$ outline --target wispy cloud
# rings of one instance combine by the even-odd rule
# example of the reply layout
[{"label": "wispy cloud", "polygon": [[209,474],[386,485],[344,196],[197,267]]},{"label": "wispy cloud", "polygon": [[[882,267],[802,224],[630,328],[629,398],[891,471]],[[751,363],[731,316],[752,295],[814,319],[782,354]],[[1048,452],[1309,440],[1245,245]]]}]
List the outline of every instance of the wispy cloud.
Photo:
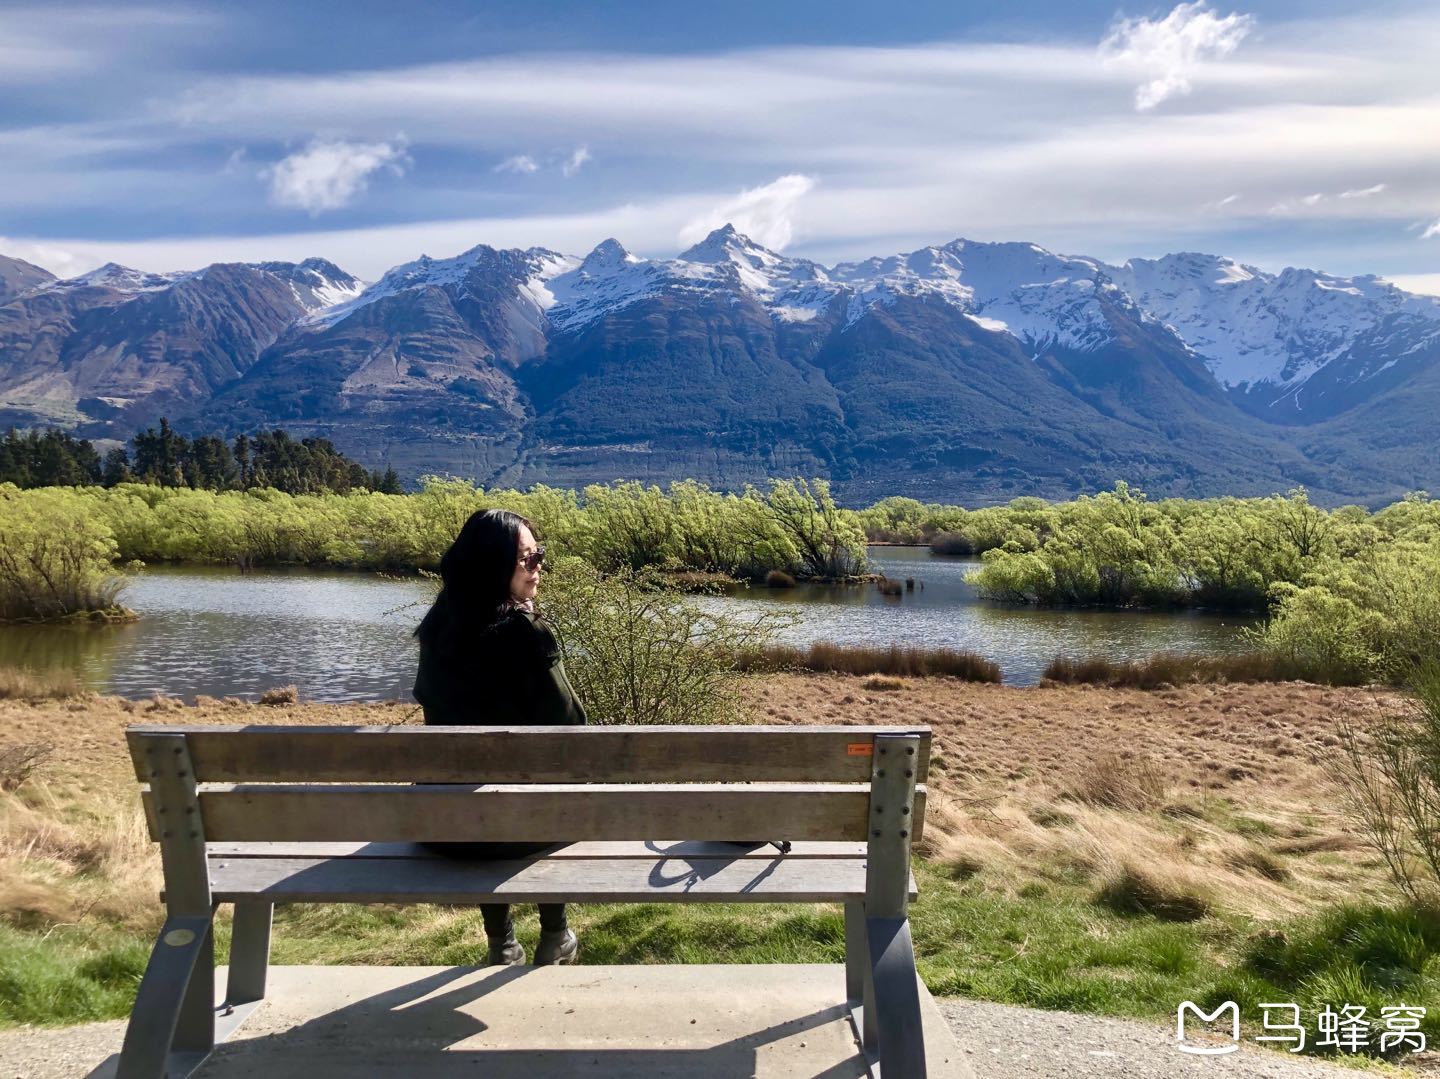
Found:
[{"label": "wispy cloud", "polygon": [[1338,197],[1342,199],[1359,199],[1368,198],[1379,194],[1385,191],[1388,186],[1384,183],[1379,183],[1366,188],[1347,190],[1340,193]]},{"label": "wispy cloud", "polygon": [[694,218],[681,229],[679,239],[682,244],[694,243],[714,229],[729,223],[742,233],[766,247],[779,251],[787,247],[793,238],[795,212],[800,200],[815,187],[815,180],[807,175],[792,174],[783,176],[768,184],[743,191],[737,196]]},{"label": "wispy cloud", "polygon": [[1429,239],[1435,237],[1440,236],[1440,219],[1438,219],[1426,228],[1421,235],[1421,239]]},{"label": "wispy cloud", "polygon": [[582,145],[576,148],[562,165],[561,170],[564,176],[568,177],[572,176],[577,172],[590,160],[592,156],[587,146]]},{"label": "wispy cloud", "polygon": [[536,172],[539,166],[535,159],[529,155],[522,154],[512,156],[507,158],[495,166],[493,171],[503,173],[528,174]]},{"label": "wispy cloud", "polygon": [[1192,77],[1204,62],[1223,58],[1235,51],[1254,26],[1253,16],[1234,13],[1221,17],[1210,11],[1203,0],[1178,5],[1163,19],[1118,17],[1100,45],[1100,53],[1107,63],[1149,77],[1135,89],[1135,108],[1142,111],[1152,109],[1173,96],[1189,94],[1192,90]]},{"label": "wispy cloud", "polygon": [[270,198],[275,205],[304,209],[312,215],[348,206],[367,189],[369,176],[384,168],[397,175],[403,174],[408,161],[402,145],[389,143],[352,143],[316,139],[304,148],[260,172],[258,176],[269,181]]}]

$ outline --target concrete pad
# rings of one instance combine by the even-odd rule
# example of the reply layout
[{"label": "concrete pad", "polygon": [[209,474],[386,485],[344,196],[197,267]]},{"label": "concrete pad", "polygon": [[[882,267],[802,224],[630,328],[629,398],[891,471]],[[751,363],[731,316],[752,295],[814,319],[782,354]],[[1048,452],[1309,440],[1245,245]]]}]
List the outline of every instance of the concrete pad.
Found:
[{"label": "concrete pad", "polygon": [[[827,1079],[860,1079],[870,1073],[846,1013],[843,966],[767,965],[582,966],[541,968],[359,967],[271,967],[266,1001],[227,1044],[220,1046],[195,1079],[328,1079],[335,1076],[365,1076],[377,1079],[463,1076],[490,1079],[621,1079],[806,1076]],[[942,1016],[922,984],[920,990],[930,1079],[974,1079]],[[114,1057],[90,1074],[94,1079],[113,1075]]]}]

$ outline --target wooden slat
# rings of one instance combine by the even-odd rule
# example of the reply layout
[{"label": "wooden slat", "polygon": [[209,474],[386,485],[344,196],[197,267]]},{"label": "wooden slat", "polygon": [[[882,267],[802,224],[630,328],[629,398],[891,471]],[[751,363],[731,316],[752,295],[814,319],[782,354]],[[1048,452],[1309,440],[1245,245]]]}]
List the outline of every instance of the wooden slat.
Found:
[{"label": "wooden slat", "polygon": [[[650,838],[660,840],[695,838],[748,841],[781,830],[787,840],[857,840],[866,836],[870,790],[865,785],[841,784],[550,785],[436,786],[271,785],[256,784],[203,787],[198,798],[207,841],[572,841]],[[917,792],[915,841],[919,841],[924,802]],[[158,832],[148,791],[144,800],[153,838]]]},{"label": "wooden slat", "polygon": [[203,782],[609,782],[863,782],[869,780],[871,759],[865,753],[878,733],[916,732],[922,737],[917,776],[925,777],[931,736],[927,727],[869,726],[733,726],[449,727],[394,726],[338,727],[256,725],[240,727],[133,726],[126,731],[138,779],[149,779],[142,748],[146,739],[162,733],[185,733],[198,779]]},{"label": "wooden slat", "polygon": [[470,862],[428,859],[404,862],[357,858],[321,859],[238,859],[212,867],[212,887],[217,902],[262,898],[270,902],[430,902],[456,905],[483,902],[844,902],[864,895],[865,861],[857,858],[795,859],[778,857],[774,859],[661,859],[648,862],[624,859],[546,859],[538,861]]},{"label": "wooden slat", "polygon": [[[406,842],[372,843],[351,841],[347,842],[305,843],[284,842],[212,843],[207,846],[211,863],[241,858],[302,858],[317,859],[343,857],[416,860],[451,858],[420,844]],[[696,841],[645,842],[641,841],[588,841],[568,844],[557,844],[545,853],[548,858],[617,858],[650,860],[691,857],[773,859],[778,852],[770,843],[749,844]],[[793,843],[786,857],[792,859],[866,857],[866,843],[812,841]]]}]

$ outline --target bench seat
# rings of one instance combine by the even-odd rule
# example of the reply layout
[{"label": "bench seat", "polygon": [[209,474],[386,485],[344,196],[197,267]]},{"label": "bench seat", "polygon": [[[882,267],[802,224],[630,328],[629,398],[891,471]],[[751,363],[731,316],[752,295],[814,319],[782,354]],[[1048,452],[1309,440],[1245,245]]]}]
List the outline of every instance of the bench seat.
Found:
[{"label": "bench seat", "polygon": [[[478,861],[455,860],[414,843],[245,843],[211,844],[207,858],[214,902],[309,902],[474,904],[480,902],[843,902],[863,899],[866,890],[867,849],[864,843],[828,842],[796,843],[786,855],[768,843],[751,846],[716,842],[661,843],[598,841],[555,846],[528,858]],[[912,876],[909,894],[917,894]]]},{"label": "bench seat", "polygon": [[[138,989],[116,1073],[118,1079],[183,1079],[265,999],[274,905],[319,902],[472,905],[483,902],[706,902],[835,903],[843,906],[846,1007],[864,1051],[860,1074],[923,1079],[926,1069],[919,990],[907,909],[916,892],[909,856],[924,827],[930,731],[923,727],[754,727],[739,724],[708,727],[360,727],[128,728],[127,737],[151,836],[161,846],[167,913]],[[464,860],[418,845],[433,841],[547,844],[530,857]],[[215,912],[224,903],[234,906],[224,1004],[214,1007]],[[787,854],[757,836],[793,842]]]}]

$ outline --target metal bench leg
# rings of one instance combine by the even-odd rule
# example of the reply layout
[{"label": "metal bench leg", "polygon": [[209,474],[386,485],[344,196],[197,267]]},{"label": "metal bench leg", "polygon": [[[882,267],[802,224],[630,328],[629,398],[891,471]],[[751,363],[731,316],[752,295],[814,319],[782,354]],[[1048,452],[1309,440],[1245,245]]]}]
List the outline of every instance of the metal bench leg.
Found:
[{"label": "metal bench leg", "polygon": [[926,1079],[926,1058],[921,1019],[918,983],[908,918],[867,918],[867,933],[874,984],[874,1009],[880,1034],[879,1054],[881,1079]]},{"label": "metal bench leg", "polygon": [[874,981],[871,968],[864,902],[854,901],[845,903],[846,978],[847,998],[863,1049],[872,1050],[877,1046],[876,1015],[874,1005]]},{"label": "metal bench leg", "polygon": [[116,1079],[183,1079],[202,1063],[214,1048],[214,976],[212,918],[205,916],[172,916],[164,924],[140,984],[118,1064]]},{"label": "metal bench leg", "polygon": [[269,959],[273,904],[261,902],[237,902],[234,907],[234,913],[227,987],[226,1004],[231,1007],[260,1001],[264,998]]}]

